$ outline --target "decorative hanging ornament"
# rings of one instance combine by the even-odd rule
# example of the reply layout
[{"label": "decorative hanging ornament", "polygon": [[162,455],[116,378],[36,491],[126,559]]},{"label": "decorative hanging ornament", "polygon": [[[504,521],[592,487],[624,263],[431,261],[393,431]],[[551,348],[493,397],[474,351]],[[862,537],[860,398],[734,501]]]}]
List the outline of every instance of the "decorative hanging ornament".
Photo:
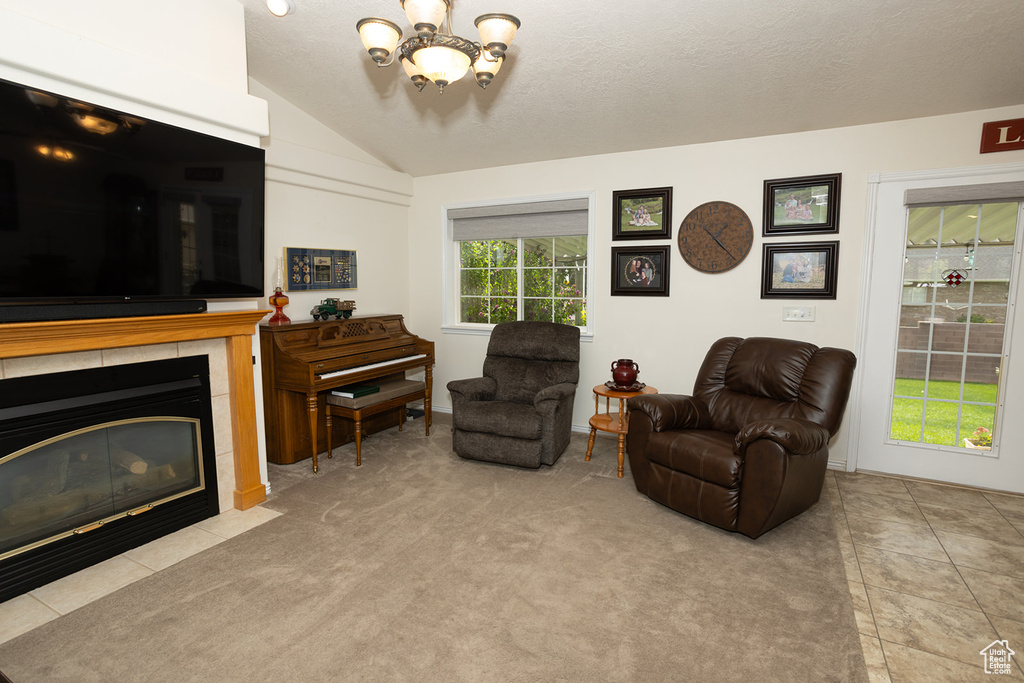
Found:
[{"label": "decorative hanging ornament", "polygon": [[947,283],[947,285],[954,288],[967,281],[968,277],[966,272],[956,269],[944,271],[942,276],[943,280]]}]

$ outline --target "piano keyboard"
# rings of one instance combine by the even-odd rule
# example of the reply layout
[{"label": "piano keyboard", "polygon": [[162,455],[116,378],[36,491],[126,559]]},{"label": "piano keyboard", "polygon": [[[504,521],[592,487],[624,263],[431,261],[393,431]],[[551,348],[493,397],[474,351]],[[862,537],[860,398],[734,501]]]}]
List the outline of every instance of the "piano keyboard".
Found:
[{"label": "piano keyboard", "polygon": [[367,370],[389,366],[416,360],[426,358],[427,354],[418,354],[376,363],[353,367],[343,370],[316,375],[318,380],[324,380],[362,372]]}]

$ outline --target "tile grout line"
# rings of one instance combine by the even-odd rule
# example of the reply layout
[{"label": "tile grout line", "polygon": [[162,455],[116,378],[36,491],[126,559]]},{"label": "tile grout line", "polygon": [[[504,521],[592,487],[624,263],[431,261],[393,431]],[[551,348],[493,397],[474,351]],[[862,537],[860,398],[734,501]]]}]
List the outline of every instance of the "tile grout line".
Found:
[{"label": "tile grout line", "polygon": [[[864,589],[864,597],[867,601],[868,614],[871,618],[871,626],[874,630],[874,636],[879,642],[879,649],[882,653],[882,662],[886,668],[886,674],[890,682],[894,679],[889,668],[889,660],[886,656],[886,648],[882,647],[882,635],[879,631],[879,624],[874,617],[874,609],[871,605],[871,598],[867,593],[867,586],[864,582],[864,573],[860,566],[860,558],[857,554],[857,544],[853,539],[853,531],[850,527],[850,521],[846,513],[846,504],[843,500],[843,490],[834,474],[833,478],[836,482],[836,492],[839,496],[840,507],[843,511],[843,521],[846,525],[846,529],[850,536],[850,544],[853,548],[853,558],[857,565],[857,572],[860,576],[860,582]],[[866,657],[864,662],[865,668],[867,664]]]},{"label": "tile grout line", "polygon": [[[970,584],[962,574],[960,566],[953,562],[953,566],[959,576],[970,594],[978,605],[989,624],[999,639],[1006,640],[992,619],[992,615],[982,606],[980,601],[975,594]],[[1023,669],[1021,663],[1018,659],[1015,664],[1022,674],[1024,674],[1024,667]],[[992,572],[986,572],[998,576],[1005,576]],[[940,546],[942,543],[941,538],[939,540]],[[987,571],[985,570],[977,570],[980,571]]]},{"label": "tile grout line", "polygon": [[[952,565],[955,571],[983,615],[998,637],[1000,634],[988,611],[982,606],[981,602],[976,595],[970,584],[963,575],[960,567],[949,552],[932,526],[930,521],[921,509],[919,504],[912,491],[909,492],[920,512],[921,512],[936,538],[940,546],[949,558]],[[982,493],[983,497],[986,501],[1002,517],[1002,513]],[[1018,662],[1018,668],[1020,668],[1020,663]]]},{"label": "tile grout line", "polygon": [[[961,570],[961,566],[956,563],[940,539],[934,526],[920,506],[921,504],[914,495],[912,490],[906,484],[904,480],[896,478],[897,481],[901,481],[910,496],[912,501],[940,546],[948,559],[950,564],[953,568],[977,606],[977,610],[970,611],[979,611],[999,638],[1003,638],[999,631],[992,619],[992,615],[983,608],[974,591],[964,577]],[[984,499],[998,514],[1020,534],[1020,531],[1014,527],[999,508],[997,507],[985,495]],[[847,516],[841,490],[837,479],[836,483],[843,509],[844,518],[848,517]],[[937,603],[955,607],[963,608],[963,605],[956,605],[940,600],[936,600],[929,598],[925,598]],[[947,532],[955,535],[959,535],[986,540],[990,540],[983,537],[975,536],[971,534],[951,532]],[[939,657],[952,662],[963,663],[956,659],[934,653],[928,653]],[[918,597],[901,591],[886,588],[878,586],[873,587],[885,590],[891,590],[902,595],[907,595],[913,597]],[[885,642],[890,643],[904,647],[909,647],[889,640],[882,639],[879,632],[878,637],[879,643]],[[961,505],[959,506],[941,506],[962,511],[967,510],[969,513],[969,509]],[[1024,674],[1024,666],[1020,661],[1016,661],[1017,669]],[[900,553],[879,548],[879,550],[886,552],[894,552],[912,557],[919,557],[908,553]],[[874,623],[874,615],[873,608],[869,595],[868,599],[869,607],[872,609],[871,616]],[[860,563],[859,556],[857,556],[858,570],[861,574],[863,580],[863,573],[860,567]],[[883,657],[888,670],[888,662],[885,656],[885,649],[882,647]],[[952,487],[964,490],[971,491],[976,489],[960,487]],[[855,541],[853,544],[856,557],[858,545]],[[1006,575],[993,572],[987,572],[1001,577]],[[878,631],[877,622],[874,624],[876,632]],[[847,527],[849,530],[849,523],[847,518]],[[982,572],[988,570],[978,570]],[[870,585],[865,582],[865,586]],[[918,558],[921,559],[930,559],[928,558]],[[868,496],[873,494],[864,494]],[[1011,618],[1010,621],[1016,621]],[[908,648],[915,650],[917,648]],[[981,492],[983,496],[985,492]]]},{"label": "tile grout line", "polygon": [[62,614],[51,606],[47,604],[37,597],[31,593],[26,594],[31,598],[53,612],[59,616]]},{"label": "tile grout line", "polygon": [[[959,568],[948,551],[945,547],[928,517],[921,508],[920,504],[910,487],[907,486],[905,481],[903,481],[904,486],[910,496],[912,501],[924,520],[936,541],[945,554],[950,564],[954,569],[975,602],[978,606],[978,610],[992,626],[991,621],[988,615],[984,610],[960,572]],[[953,658],[938,654],[930,651],[928,654],[941,657],[951,662],[964,663]],[[934,600],[934,602],[954,607],[956,606],[941,600]],[[904,595],[908,595],[912,597],[918,597],[901,591],[892,591]],[[923,653],[928,651],[921,650]],[[894,641],[885,641],[889,643]],[[870,594],[869,596],[869,604],[870,602]],[[910,648],[915,650],[918,648]],[[898,645],[900,643],[893,643]],[[902,647],[908,647],[904,645]],[[877,631],[877,623],[876,628]]]},{"label": "tile grout line", "polygon": [[31,596],[33,598],[48,608],[56,613],[61,617],[71,612],[62,612],[52,605],[47,602],[42,598],[34,594],[34,591],[30,591],[27,595]]},{"label": "tile grout line", "polygon": [[983,495],[989,503],[1010,527],[1024,540],[1024,532],[1017,528],[1011,520],[1004,514],[1002,510],[989,500],[987,496]]},{"label": "tile grout line", "polygon": [[[969,664],[947,656],[943,654],[939,654],[916,648],[894,641],[880,638],[880,642],[884,642],[916,652],[918,652],[942,659],[958,666],[972,666]],[[884,647],[883,649],[883,655],[884,657]]]}]

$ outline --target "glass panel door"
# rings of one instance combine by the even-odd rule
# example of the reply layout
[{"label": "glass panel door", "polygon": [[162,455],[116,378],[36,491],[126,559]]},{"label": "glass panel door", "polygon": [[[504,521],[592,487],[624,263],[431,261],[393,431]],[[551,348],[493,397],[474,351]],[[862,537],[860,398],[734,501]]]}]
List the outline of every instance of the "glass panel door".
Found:
[{"label": "glass panel door", "polygon": [[77,533],[76,528],[92,524],[104,524],[134,513],[134,509],[150,504],[157,505],[201,490],[205,487],[199,419],[157,416],[104,422],[45,439],[0,458],[0,481],[10,483],[0,494],[0,560]]},{"label": "glass panel door", "polygon": [[910,208],[908,213],[901,303],[889,426],[889,440],[972,450],[995,455],[1000,397],[1000,371],[1008,335],[1006,328],[1019,208],[1018,202]]}]

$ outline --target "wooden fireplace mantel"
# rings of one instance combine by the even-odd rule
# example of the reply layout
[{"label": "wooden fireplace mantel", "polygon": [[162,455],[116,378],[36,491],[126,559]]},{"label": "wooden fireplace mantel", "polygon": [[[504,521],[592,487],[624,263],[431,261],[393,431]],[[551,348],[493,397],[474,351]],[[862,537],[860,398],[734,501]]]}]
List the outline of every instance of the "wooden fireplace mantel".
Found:
[{"label": "wooden fireplace mantel", "polygon": [[252,339],[256,324],[270,312],[266,309],[182,315],[20,323],[7,323],[0,325],[0,359],[22,357],[219,338],[226,339],[232,422],[235,479],[234,508],[245,510],[266,500],[266,490],[260,479],[253,376]]}]

